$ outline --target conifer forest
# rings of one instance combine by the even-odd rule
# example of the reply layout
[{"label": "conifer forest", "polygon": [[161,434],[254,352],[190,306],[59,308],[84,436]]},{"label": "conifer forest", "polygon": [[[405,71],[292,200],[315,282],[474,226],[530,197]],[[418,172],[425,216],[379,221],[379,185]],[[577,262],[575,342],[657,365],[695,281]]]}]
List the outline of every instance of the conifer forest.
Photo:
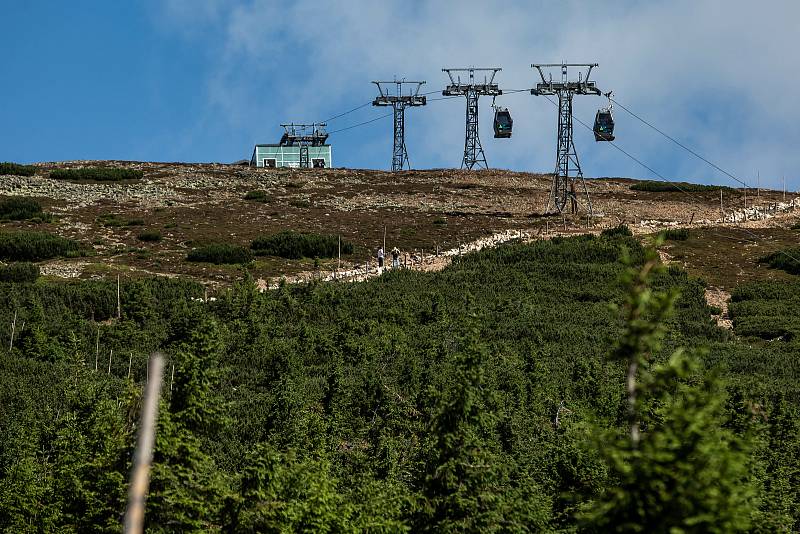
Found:
[{"label": "conifer forest", "polygon": [[800,532],[800,365],[797,358],[800,321],[795,313],[800,281],[740,284],[731,301],[732,331],[718,327],[704,296],[705,282],[676,266],[661,266],[651,245],[621,227],[605,233],[506,245],[458,257],[442,272],[395,270],[367,282],[286,284],[262,293],[246,278],[209,298],[202,285],[182,278],[146,277],[122,281],[118,311],[116,281],[0,281],[0,322],[7,333],[0,358],[0,524],[4,532],[120,532],[149,353],[160,349],[166,361],[145,519],[146,532]]}]

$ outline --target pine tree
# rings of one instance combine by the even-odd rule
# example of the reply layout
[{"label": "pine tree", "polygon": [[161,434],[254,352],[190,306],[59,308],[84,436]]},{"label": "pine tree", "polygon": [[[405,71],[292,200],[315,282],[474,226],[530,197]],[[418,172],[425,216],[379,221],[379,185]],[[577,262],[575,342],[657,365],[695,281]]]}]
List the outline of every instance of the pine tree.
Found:
[{"label": "pine tree", "polygon": [[432,456],[427,463],[421,485],[422,501],[415,520],[414,531],[429,532],[495,532],[503,529],[503,485],[506,479],[501,459],[485,436],[494,423],[489,393],[483,388],[487,351],[479,341],[477,329],[472,327],[469,334],[460,339],[461,351],[456,355],[451,387],[439,397],[436,410],[429,424],[429,433],[435,440]]},{"label": "pine tree", "polygon": [[628,436],[604,448],[611,470],[612,480],[617,479],[581,516],[581,522],[586,531],[609,532],[683,533],[734,532],[747,530],[753,509],[753,489],[748,477],[748,460],[745,441],[723,427],[724,397],[718,380],[712,376],[698,376],[700,370],[697,358],[681,350],[674,352],[668,362],[650,369],[649,357],[659,350],[665,331],[664,320],[671,312],[677,295],[653,292],[649,287],[652,272],[658,270],[658,259],[651,249],[641,270],[629,269],[625,279],[630,290],[624,305],[625,329],[613,357],[628,364]]},{"label": "pine tree", "polygon": [[[208,530],[218,523],[223,496],[226,491],[226,483],[208,450],[208,443],[218,430],[226,425],[225,406],[218,392],[218,376],[217,363],[221,348],[220,333],[215,322],[206,319],[191,333],[189,341],[179,346],[174,355],[175,377],[169,402],[163,401],[159,413],[156,441],[146,513],[147,530],[166,532]],[[170,395],[168,378],[165,382],[166,396]]]}]

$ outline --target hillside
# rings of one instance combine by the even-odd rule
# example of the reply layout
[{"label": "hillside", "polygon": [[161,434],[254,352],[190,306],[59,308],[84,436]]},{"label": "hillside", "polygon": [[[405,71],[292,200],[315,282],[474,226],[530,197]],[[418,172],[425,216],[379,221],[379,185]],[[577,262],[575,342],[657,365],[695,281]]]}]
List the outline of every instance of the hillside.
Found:
[{"label": "hillside", "polygon": [[[600,231],[626,222],[638,235],[676,226],[716,229],[701,232],[701,246],[674,251],[692,272],[716,276],[715,284],[732,287],[734,280],[719,278],[721,260],[731,264],[722,270],[747,277],[773,276],[773,272],[758,274],[752,255],[764,255],[794,241],[796,232],[784,230],[798,220],[792,196],[773,191],[747,191],[748,221],[744,221],[744,192],[728,188],[722,193],[726,221],[721,221],[719,191],[657,192],[630,190],[634,180],[609,178],[587,181],[595,212],[589,228],[584,214],[573,217],[542,217],[550,183],[549,176],[498,170],[468,171],[434,169],[396,173],[343,169],[312,170],[262,169],[228,165],[81,161],[57,164],[39,164],[35,177],[5,176],[0,181],[0,195],[36,197],[56,218],[49,224],[4,223],[3,228],[37,228],[91,244],[93,256],[43,263],[43,273],[58,277],[101,278],[119,273],[130,277],[145,274],[187,275],[209,284],[229,283],[240,275],[240,267],[186,263],[186,252],[199,245],[221,242],[248,245],[254,238],[287,229],[337,235],[355,245],[354,254],[345,256],[343,270],[363,265],[383,243],[385,226],[387,250],[396,246],[411,258],[454,249],[495,234],[517,231],[532,238]],[[287,260],[261,256],[247,268],[254,278],[267,282],[298,273],[331,273],[339,261]],[[143,179],[109,182],[55,180],[48,178],[51,169],[102,166],[143,170]],[[144,242],[136,237],[147,230],[161,233],[160,242]],[[243,200],[249,191],[264,191],[261,201]],[[723,258],[700,250],[726,250]],[[780,209],[773,218],[770,206]]]}]

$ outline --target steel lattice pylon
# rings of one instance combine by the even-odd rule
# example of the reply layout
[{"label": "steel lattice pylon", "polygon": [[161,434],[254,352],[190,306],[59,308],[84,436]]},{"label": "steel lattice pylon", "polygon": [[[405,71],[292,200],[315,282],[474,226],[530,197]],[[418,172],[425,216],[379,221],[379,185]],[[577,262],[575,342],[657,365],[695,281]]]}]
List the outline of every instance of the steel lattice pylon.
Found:
[{"label": "steel lattice pylon", "polygon": [[466,97],[467,101],[466,124],[465,146],[464,155],[462,162],[462,166],[471,169],[477,164],[482,163],[484,168],[488,168],[488,166],[478,133],[479,120],[478,109],[478,104],[479,94],[473,89],[467,91]]},{"label": "steel lattice pylon", "polygon": [[[588,80],[592,70],[598,64],[562,64],[532,64],[539,72],[542,81],[532,90],[530,94],[545,96],[552,95],[558,97],[558,131],[556,164],[550,194],[544,212],[549,212],[551,204],[559,212],[563,212],[569,202],[571,206],[571,213],[578,212],[579,197],[574,184],[579,179],[585,198],[587,213],[593,214],[592,204],[580,165],[573,138],[573,96],[578,95],[602,95],[601,91],[596,86],[595,82]],[[546,79],[542,68],[561,67],[561,81],[553,82],[552,75]],[[588,68],[585,79],[581,71],[577,81],[568,81],[568,67]]]},{"label": "steel lattice pylon", "polygon": [[[482,164],[483,168],[489,168],[480,140],[478,126],[479,111],[478,102],[480,96],[502,96],[502,91],[493,81],[496,74],[502,68],[462,68],[460,69],[441,69],[447,73],[451,82],[442,92],[443,96],[465,96],[467,105],[466,110],[466,125],[464,154],[462,161],[462,168],[472,169],[476,164]],[[475,71],[482,71],[491,72],[490,76],[485,77],[483,83],[475,83]],[[459,74],[454,79],[453,72],[468,72],[468,83],[462,83]]]},{"label": "steel lattice pylon", "polygon": [[[392,167],[392,171],[398,171],[410,167],[405,141],[405,126],[404,115],[406,107],[422,106],[426,105],[426,97],[418,94],[421,87],[425,82],[414,82],[402,80],[395,80],[391,82],[383,82],[377,81],[373,82],[379,88],[379,95],[373,102],[373,106],[392,106],[394,119]],[[416,85],[415,89],[408,95],[403,95],[403,85]],[[386,85],[395,83],[396,89],[395,94],[391,95]]]},{"label": "steel lattice pylon", "polygon": [[588,212],[592,212],[591,200],[588,194],[573,139],[572,94],[559,95],[559,109],[557,155],[556,167],[548,204],[545,211],[549,210],[549,204],[551,200],[559,212],[563,211],[568,201],[574,201],[572,212],[577,212],[577,195],[575,191],[575,181],[579,179],[583,188],[588,206]]},{"label": "steel lattice pylon", "polygon": [[404,117],[405,105],[402,103],[397,103],[393,106],[394,120],[393,153],[392,162],[392,171],[397,171],[409,166],[409,160],[404,137]]}]

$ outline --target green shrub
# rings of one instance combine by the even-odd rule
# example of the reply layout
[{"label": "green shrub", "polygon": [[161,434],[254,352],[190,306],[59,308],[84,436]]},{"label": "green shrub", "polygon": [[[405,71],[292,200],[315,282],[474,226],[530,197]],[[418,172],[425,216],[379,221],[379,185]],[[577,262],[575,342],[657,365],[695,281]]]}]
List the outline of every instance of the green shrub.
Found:
[{"label": "green shrub", "polygon": [[137,238],[141,241],[150,242],[159,242],[163,239],[161,233],[157,230],[147,230],[138,234]]},{"label": "green shrub", "polygon": [[800,222],[795,222],[790,228],[793,230],[800,230]]},{"label": "green shrub", "polygon": [[697,184],[681,182],[640,181],[630,186],[630,190],[649,192],[694,192],[717,191],[721,189],[729,191],[729,187],[724,186]]},{"label": "green shrub", "polygon": [[751,336],[769,340],[781,338],[785,341],[796,339],[800,334],[800,320],[796,311],[800,303],[800,280],[774,280],[752,282],[738,286],[732,293],[731,300],[728,311],[733,323],[734,331],[741,336]]},{"label": "green shrub", "polygon": [[249,200],[261,202],[268,202],[267,192],[263,190],[253,190],[245,194],[244,200]]},{"label": "green shrub", "polygon": [[437,217],[433,220],[433,224],[439,226],[446,226],[447,222],[446,218],[442,217]]},{"label": "green shrub", "polygon": [[187,256],[187,261],[198,262],[204,262],[216,264],[234,264],[249,263],[253,258],[252,253],[244,247],[238,245],[224,244],[212,244],[193,249]]},{"label": "green shrub", "polygon": [[677,229],[669,229],[663,232],[664,238],[665,240],[682,241],[686,241],[689,237],[689,230],[684,228]]},{"label": "green shrub", "polygon": [[13,282],[17,283],[34,282],[40,275],[39,267],[35,264],[28,262],[23,262],[19,263],[14,263],[4,266],[0,266],[0,282]]},{"label": "green shrub", "polygon": [[[290,231],[286,231],[267,236],[259,236],[252,242],[251,247],[256,255],[265,255],[276,256],[291,259],[299,259],[305,257],[331,258],[338,256],[339,238],[335,235],[323,235],[312,233],[301,233]],[[352,243],[342,240],[341,245],[342,254],[350,254],[354,251]]]},{"label": "green shrub", "polygon": [[760,258],[758,263],[766,263],[772,268],[781,269],[791,274],[800,275],[800,247],[794,247],[777,251]]},{"label": "green shrub", "polygon": [[312,205],[310,201],[299,199],[301,200],[291,200],[289,203],[291,206],[301,208],[310,208]]},{"label": "green shrub", "polygon": [[22,165],[16,163],[8,162],[0,162],[0,175],[32,176],[35,174],[36,168],[32,166]]},{"label": "green shrub", "polygon": [[633,235],[631,231],[628,226],[624,224],[621,224],[616,227],[608,229],[602,231],[601,235],[605,237],[611,237],[609,238],[618,237],[629,237]]},{"label": "green shrub", "polygon": [[44,219],[47,215],[43,213],[42,208],[39,202],[31,198],[23,197],[12,197],[0,201],[0,219],[11,220],[24,220],[31,219],[36,217]]},{"label": "green shrub", "polygon": [[86,167],[75,169],[58,169],[51,171],[50,178],[56,179],[73,180],[106,181],[116,181],[140,179],[144,176],[141,170],[123,168],[107,167]]},{"label": "green shrub", "polygon": [[49,233],[29,231],[19,231],[15,232],[0,232],[0,259],[15,261],[38,261],[62,256],[75,257],[87,254],[87,248],[79,242]]}]

